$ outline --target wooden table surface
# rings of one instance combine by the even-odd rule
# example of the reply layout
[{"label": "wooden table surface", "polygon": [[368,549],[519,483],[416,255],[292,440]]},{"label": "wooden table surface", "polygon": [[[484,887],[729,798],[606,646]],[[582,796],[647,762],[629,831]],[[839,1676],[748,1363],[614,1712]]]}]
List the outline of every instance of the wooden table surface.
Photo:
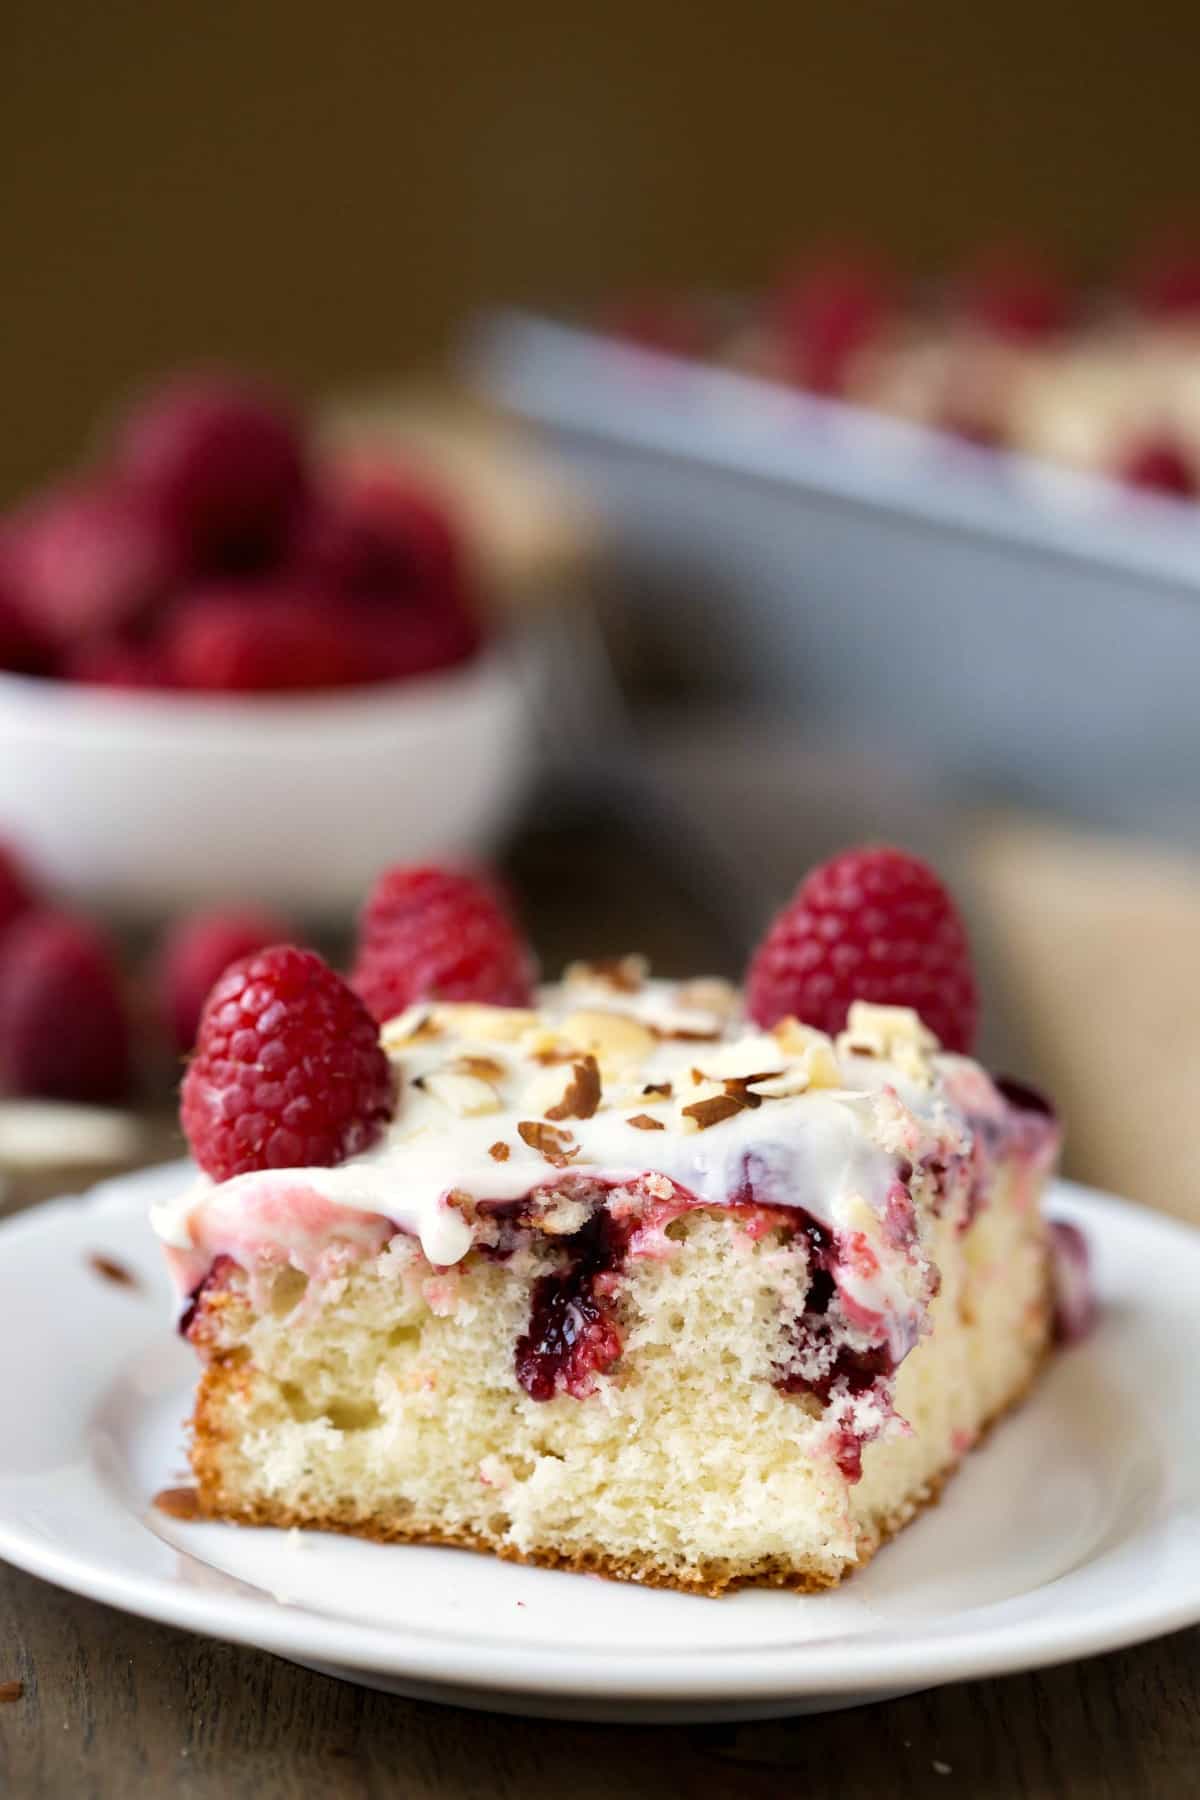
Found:
[{"label": "wooden table surface", "polygon": [[[21,1697],[0,1704],[0,1795],[5,1800],[126,1800],[175,1795],[194,1800],[404,1795],[405,1799],[524,1800],[531,1794],[574,1800],[610,1800],[611,1796],[813,1797],[1038,1796],[1163,1800],[1200,1794],[1200,1632],[1190,1630],[1135,1649],[1044,1672],[945,1688],[865,1709],[761,1724],[637,1728],[524,1720],[404,1701],[310,1673],[271,1656],[153,1625],[58,1590],[0,1563],[0,1684],[23,1683]],[[545,892],[570,887],[573,905],[605,907],[579,856],[533,845],[521,881]],[[1,1213],[81,1182],[49,1170],[10,1183]],[[652,904],[637,938],[595,945],[599,951],[653,943]],[[719,961],[720,947],[699,935],[688,959]]]}]

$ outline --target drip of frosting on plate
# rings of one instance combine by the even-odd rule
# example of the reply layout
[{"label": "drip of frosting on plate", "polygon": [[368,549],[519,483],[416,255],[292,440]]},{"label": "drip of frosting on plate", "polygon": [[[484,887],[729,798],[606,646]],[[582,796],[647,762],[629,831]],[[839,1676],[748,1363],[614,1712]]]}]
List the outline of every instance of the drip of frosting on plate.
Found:
[{"label": "drip of frosting on plate", "polygon": [[[743,1019],[736,992],[723,983],[651,981],[635,958],[617,964],[577,965],[530,1010],[463,1005],[417,1005],[382,1029],[382,1042],[396,1073],[398,1106],[387,1134],[368,1152],[338,1167],[255,1171],[215,1185],[203,1177],[151,1213],[181,1293],[192,1293],[219,1255],[289,1261],[311,1275],[335,1255],[374,1253],[398,1230],[417,1237],[431,1264],[458,1262],[472,1246],[476,1203],[516,1201],[572,1175],[618,1185],[651,1176],[663,1178],[703,1205],[799,1206],[833,1231],[857,1230],[882,1218],[900,1163],[934,1151],[968,1149],[971,1132],[950,1093],[969,1075],[1002,1108],[1000,1097],[978,1066],[937,1054],[936,1041],[906,1009],[858,1006],[838,1042],[789,1020],[764,1033]],[[872,1314],[911,1310],[887,1268],[863,1275],[853,1299]]]}]

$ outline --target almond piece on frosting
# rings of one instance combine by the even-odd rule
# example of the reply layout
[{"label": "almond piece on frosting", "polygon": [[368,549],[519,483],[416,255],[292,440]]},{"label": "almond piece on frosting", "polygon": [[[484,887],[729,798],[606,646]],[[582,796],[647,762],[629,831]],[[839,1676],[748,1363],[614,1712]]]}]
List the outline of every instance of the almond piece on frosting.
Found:
[{"label": "almond piece on frosting", "polygon": [[457,1072],[450,1068],[432,1071],[416,1078],[414,1085],[461,1117],[480,1116],[500,1110],[500,1097],[494,1086],[474,1075]]},{"label": "almond piece on frosting", "polygon": [[575,1047],[595,1057],[604,1076],[626,1072],[644,1062],[655,1049],[655,1036],[636,1019],[620,1012],[595,1009],[582,1009],[567,1015],[559,1029],[559,1034]]},{"label": "almond piece on frosting", "polygon": [[442,1002],[433,1007],[433,1022],[464,1040],[516,1042],[526,1032],[538,1024],[538,1014],[531,1010],[471,1003],[450,1003]]},{"label": "almond piece on frosting", "polygon": [[524,1143],[538,1153],[549,1163],[563,1168],[578,1151],[578,1144],[571,1133],[541,1120],[524,1120],[517,1123],[517,1131]]},{"label": "almond piece on frosting", "polygon": [[568,1065],[569,1079],[561,1100],[546,1110],[546,1118],[557,1121],[570,1118],[586,1119],[593,1116],[599,1107],[602,1093],[602,1083],[598,1064],[595,1056],[588,1054]]},{"label": "almond piece on frosting", "polygon": [[631,954],[624,957],[572,962],[565,971],[564,985],[567,990],[601,987],[617,993],[631,994],[639,992],[644,985],[648,972],[648,963],[643,956]]},{"label": "almond piece on frosting", "polygon": [[719,1084],[702,1080],[698,1091],[694,1089],[679,1109],[681,1127],[686,1132],[696,1132],[712,1127],[758,1103],[730,1090],[733,1084]]},{"label": "almond piece on frosting", "polygon": [[807,1069],[810,1087],[840,1087],[842,1078],[833,1041],[829,1035],[790,1016],[777,1022],[770,1032],[789,1061]]},{"label": "almond piece on frosting", "polygon": [[893,1062],[905,1075],[920,1085],[929,1085],[932,1080],[930,1057],[940,1049],[939,1039],[926,1027],[914,1008],[879,1005],[858,1001],[851,1004],[846,1027],[837,1039],[837,1050],[842,1053],[874,1056]]},{"label": "almond piece on frosting", "polygon": [[434,1020],[434,1006],[428,1002],[416,1002],[401,1013],[385,1022],[381,1029],[381,1042],[385,1051],[403,1048],[414,1043],[430,1040],[440,1035],[440,1029]]}]

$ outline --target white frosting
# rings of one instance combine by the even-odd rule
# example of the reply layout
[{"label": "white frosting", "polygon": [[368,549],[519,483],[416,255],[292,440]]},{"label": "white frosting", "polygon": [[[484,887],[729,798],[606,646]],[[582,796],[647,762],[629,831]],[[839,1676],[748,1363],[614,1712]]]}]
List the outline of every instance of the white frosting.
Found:
[{"label": "white frosting", "polygon": [[[459,1262],[473,1243],[472,1201],[515,1201],[567,1174],[621,1184],[654,1172],[714,1208],[746,1198],[749,1179],[756,1203],[800,1206],[833,1232],[877,1229],[900,1161],[939,1137],[967,1141],[962,1113],[949,1104],[939,1058],[905,1043],[898,1062],[808,1034],[821,1053],[814,1063],[793,1040],[749,1028],[715,985],[642,981],[634,992],[577,974],[543,995],[536,1015],[475,1008],[421,1009],[384,1029],[383,1039],[397,1074],[397,1108],[388,1133],[370,1151],[336,1168],[252,1172],[215,1186],[204,1178],[152,1211],[153,1227],[170,1251],[178,1285],[190,1292],[218,1254],[283,1258],[310,1272],[332,1242],[350,1251],[376,1251],[396,1229],[417,1237],[431,1264]],[[587,1021],[612,1012],[638,1021],[642,1042],[594,1043],[603,1077],[599,1103],[591,1117],[547,1118],[572,1079],[571,1044],[581,1060]],[[914,1331],[914,1302],[901,1258],[884,1255],[846,1269],[842,1290],[865,1311],[893,1320],[898,1341]],[[683,1108],[729,1092],[723,1084],[756,1076],[778,1077],[767,1090],[813,1082],[804,1092],[777,1093],[700,1129]],[[569,1135],[569,1159],[560,1167],[521,1136],[522,1122],[536,1137],[539,1125]],[[963,1081],[962,1059],[946,1059],[946,1072]],[[638,1116],[660,1121],[661,1130],[632,1125]]]}]

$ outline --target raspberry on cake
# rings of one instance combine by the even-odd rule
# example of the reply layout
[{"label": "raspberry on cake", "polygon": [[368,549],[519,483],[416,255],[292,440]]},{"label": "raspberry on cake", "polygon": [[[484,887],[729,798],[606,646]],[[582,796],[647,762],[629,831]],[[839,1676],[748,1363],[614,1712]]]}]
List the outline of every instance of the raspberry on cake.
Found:
[{"label": "raspberry on cake", "polygon": [[934,872],[916,857],[888,846],[849,850],[811,871],[771,926],[752,961],[747,978],[749,1014],[764,1027],[791,1013],[831,1033],[842,1029],[854,999],[913,1007],[947,1049],[968,1052],[974,1039],[978,1001],[965,929],[953,900]]},{"label": "raspberry on cake", "polygon": [[[1046,1353],[1051,1331],[1050,1237],[1038,1203],[1060,1139],[1051,1111],[1030,1091],[997,1083],[965,1055],[944,1050],[913,1008],[854,999],[836,1036],[787,1012],[766,1026],[746,1017],[737,992],[720,981],[660,982],[631,959],[573,968],[526,1007],[416,998],[378,1037],[395,1093],[384,1125],[377,1081],[360,1077],[341,1123],[370,1120],[375,1140],[340,1162],[330,1134],[308,1166],[275,1166],[237,1122],[248,1092],[269,1108],[286,1065],[256,1084],[246,1071],[260,1053],[231,1014],[224,976],[202,1022],[197,1059],[206,1103],[196,1151],[211,1173],[154,1215],[182,1301],[182,1327],[203,1361],[191,1450],[202,1513],[243,1523],[340,1529],[384,1540],[447,1544],[709,1594],[749,1582],[812,1590],[839,1581],[928,1501],[991,1421],[1025,1392]],[[287,1106],[323,1113],[338,1062],[328,1034],[289,1084]],[[253,1009],[259,1041],[311,1048],[312,1025],[292,1026],[283,988]],[[243,1151],[234,1164],[212,1154],[211,1130]],[[320,1032],[337,1015],[326,969]],[[887,930],[889,900],[877,901],[875,939]],[[886,888],[909,906],[912,880]]]},{"label": "raspberry on cake", "polygon": [[363,910],[356,961],[350,982],[380,1024],[403,1011],[413,1000],[475,1001],[493,1005],[522,1006],[531,1002],[536,976],[535,961],[496,889],[487,880],[463,870],[398,865],[385,871],[374,884]]}]

